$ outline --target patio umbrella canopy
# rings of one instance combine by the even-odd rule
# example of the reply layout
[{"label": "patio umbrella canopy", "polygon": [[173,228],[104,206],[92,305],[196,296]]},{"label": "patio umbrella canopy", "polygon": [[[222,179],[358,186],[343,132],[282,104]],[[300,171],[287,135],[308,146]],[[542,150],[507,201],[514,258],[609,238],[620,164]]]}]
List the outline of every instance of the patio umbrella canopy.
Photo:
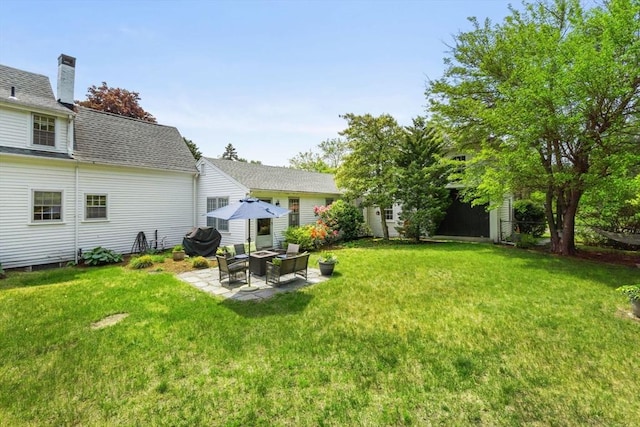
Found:
[{"label": "patio umbrella canopy", "polygon": [[[246,198],[239,201],[207,213],[206,216],[218,218],[226,220],[243,219],[247,219],[249,235],[248,239],[249,247],[249,258],[251,251],[251,219],[256,219],[275,218],[280,217],[290,212],[290,210],[260,200],[256,198]],[[249,289],[251,286],[251,276],[249,273],[248,282]]]}]

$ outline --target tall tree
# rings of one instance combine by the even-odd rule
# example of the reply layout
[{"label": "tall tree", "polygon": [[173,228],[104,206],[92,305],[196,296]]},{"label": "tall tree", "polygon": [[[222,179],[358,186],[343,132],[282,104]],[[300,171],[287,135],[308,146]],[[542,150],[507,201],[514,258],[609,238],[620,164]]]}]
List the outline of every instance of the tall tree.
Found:
[{"label": "tall tree", "polygon": [[610,159],[622,157],[631,162],[639,162],[640,147],[624,135],[638,130],[632,124],[639,114],[640,84],[640,5],[639,0],[610,0],[589,10],[583,10],[578,0],[556,0],[552,2],[524,3],[522,12],[511,8],[511,14],[499,25],[492,26],[488,20],[482,25],[473,18],[474,31],[457,34],[443,79],[430,82],[426,93],[432,111],[447,125],[449,134],[466,148],[478,151],[466,168],[465,180],[476,203],[502,199],[502,194],[524,187],[544,192],[546,216],[551,234],[552,251],[562,254],[574,254],[575,217],[583,194],[600,179],[616,172]]},{"label": "tall tree", "polygon": [[380,217],[384,238],[389,239],[389,233],[383,210],[393,207],[395,189],[393,176],[394,168],[394,152],[399,146],[401,135],[401,129],[394,118],[386,113],[376,118],[370,114],[362,115],[356,115],[349,113],[341,117],[347,120],[348,127],[339,134],[345,137],[350,153],[346,155],[342,164],[338,169],[335,178],[339,187],[345,189],[345,197],[349,199],[360,199],[362,206],[377,206],[381,211]]},{"label": "tall tree", "polygon": [[404,127],[404,134],[396,155],[396,201],[402,205],[402,210],[400,218],[404,223],[404,227],[418,242],[423,234],[432,235],[446,214],[446,210],[450,204],[449,191],[446,186],[452,165],[443,158],[445,144],[439,131],[428,123],[424,117],[417,117],[412,120],[412,125]]},{"label": "tall tree", "polygon": [[319,153],[312,150],[305,152],[301,152],[289,160],[291,168],[327,173],[334,173],[342,161],[348,150],[347,141],[341,138],[328,139],[318,144]]},{"label": "tall tree", "polygon": [[155,117],[143,109],[139,103],[141,99],[138,92],[132,92],[125,89],[109,87],[106,82],[102,82],[100,87],[93,85],[88,88],[87,97],[86,101],[76,101],[77,104],[86,107],[115,114],[147,121],[152,123],[156,123]]},{"label": "tall tree", "polygon": [[238,161],[239,159],[238,155],[236,150],[230,142],[225,148],[225,150],[221,157],[223,159],[231,160],[235,160]]},{"label": "tall tree", "polygon": [[330,168],[335,171],[341,164],[348,151],[348,145],[346,140],[341,138],[332,138],[322,141],[318,146],[321,151],[321,157]]},{"label": "tall tree", "polygon": [[202,157],[202,153],[201,152],[197,146],[193,141],[183,137],[183,140],[190,150],[193,156],[196,160],[198,160]]},{"label": "tall tree", "polygon": [[329,173],[333,171],[322,158],[320,154],[316,153],[310,150],[306,152],[301,152],[289,160],[290,166],[295,169],[318,172]]}]

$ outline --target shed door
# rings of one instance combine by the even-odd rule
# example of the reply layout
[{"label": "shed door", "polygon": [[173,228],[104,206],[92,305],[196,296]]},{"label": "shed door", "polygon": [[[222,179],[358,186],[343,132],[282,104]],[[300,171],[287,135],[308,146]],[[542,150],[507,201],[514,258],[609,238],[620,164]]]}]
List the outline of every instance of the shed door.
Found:
[{"label": "shed door", "polygon": [[436,233],[437,235],[472,237],[484,237],[486,238],[490,236],[490,228],[489,213],[484,206],[476,206],[472,207],[470,203],[462,202],[458,189],[450,189],[450,195],[452,202],[447,210],[445,218],[441,223]]}]

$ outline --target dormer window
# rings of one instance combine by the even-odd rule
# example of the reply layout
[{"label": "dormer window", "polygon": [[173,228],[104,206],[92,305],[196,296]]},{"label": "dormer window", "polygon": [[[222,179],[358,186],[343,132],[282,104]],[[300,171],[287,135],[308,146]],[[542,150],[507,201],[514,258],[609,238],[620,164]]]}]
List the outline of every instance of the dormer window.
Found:
[{"label": "dormer window", "polygon": [[37,114],[33,114],[33,144],[36,145],[51,147],[55,147],[55,119],[54,117]]}]

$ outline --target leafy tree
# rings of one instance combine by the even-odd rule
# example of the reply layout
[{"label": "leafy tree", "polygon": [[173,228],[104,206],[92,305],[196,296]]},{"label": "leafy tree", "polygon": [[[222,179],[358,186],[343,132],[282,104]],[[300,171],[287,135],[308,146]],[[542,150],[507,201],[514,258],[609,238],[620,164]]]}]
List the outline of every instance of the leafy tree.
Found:
[{"label": "leafy tree", "polygon": [[429,83],[426,93],[431,109],[448,128],[449,135],[466,149],[475,150],[477,154],[468,164],[463,177],[476,204],[491,200],[501,200],[504,193],[524,188],[545,192],[545,213],[551,235],[553,253],[568,254],[575,253],[575,219],[582,196],[600,180],[616,172],[611,159],[639,164],[640,144],[632,144],[626,133],[636,131],[640,93],[640,3],[636,0],[611,0],[585,11],[578,0],[556,0],[552,2],[524,3],[522,12],[511,8],[511,14],[499,25],[492,26],[488,20],[482,25],[472,18],[474,30],[456,35],[451,57],[445,60],[449,67],[441,79]]},{"label": "leafy tree", "polygon": [[88,88],[87,97],[86,101],[75,101],[78,105],[123,116],[139,119],[153,123],[157,123],[155,117],[148,113],[139,105],[140,97],[138,92],[132,92],[125,89],[109,87],[106,82],[102,82],[102,85],[98,87],[94,85]]},{"label": "leafy tree", "polygon": [[297,169],[327,173],[334,173],[344,157],[348,149],[346,140],[339,138],[328,139],[317,145],[320,150],[320,154],[311,150],[305,152],[301,152],[289,160],[290,166]]},{"label": "leafy tree", "polygon": [[395,158],[396,166],[395,176],[396,184],[396,201],[402,205],[402,212],[400,218],[403,222],[403,228],[418,241],[423,234],[429,235],[433,234],[444,217],[450,203],[449,190],[445,187],[448,181],[448,176],[451,169],[451,163],[443,160],[444,146],[443,139],[438,131],[428,123],[424,117],[413,118],[412,125],[404,128],[404,134]]},{"label": "leafy tree", "polygon": [[346,140],[341,138],[334,138],[330,139],[327,139],[321,142],[318,146],[322,153],[321,157],[334,172],[339,167],[348,151],[348,145]]},{"label": "leafy tree", "polygon": [[318,172],[329,173],[333,171],[322,158],[320,154],[316,153],[310,150],[306,152],[301,152],[289,160],[290,166],[295,169]]},{"label": "leafy tree", "polygon": [[223,159],[232,160],[236,160],[236,161],[240,160],[239,158],[236,150],[230,142],[225,148],[225,150],[221,157]]},{"label": "leafy tree", "polygon": [[[394,170],[394,153],[399,147],[401,136],[401,129],[394,118],[386,113],[376,118],[370,114],[362,115],[355,115],[350,113],[343,116],[348,122],[348,127],[339,134],[346,137],[348,149],[350,153],[346,155],[342,164],[338,169],[335,177],[337,185],[345,190],[345,197],[350,200],[359,199],[362,206],[378,206],[382,211],[393,206],[395,189],[393,176]],[[380,215],[384,239],[389,239],[389,232],[384,215]]]},{"label": "leafy tree", "polygon": [[198,160],[202,157],[202,153],[201,152],[197,146],[193,141],[183,137],[183,140],[190,150],[193,156],[196,160]]}]

